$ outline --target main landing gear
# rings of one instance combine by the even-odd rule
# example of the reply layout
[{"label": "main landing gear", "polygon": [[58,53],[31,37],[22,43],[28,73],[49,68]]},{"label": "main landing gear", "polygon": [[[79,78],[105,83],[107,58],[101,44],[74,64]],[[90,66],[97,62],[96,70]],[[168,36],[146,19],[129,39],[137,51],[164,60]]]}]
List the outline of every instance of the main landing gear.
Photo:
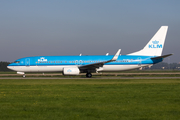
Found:
[{"label": "main landing gear", "polygon": [[91,78],[92,76],[92,74],[91,73],[87,73],[86,76],[87,78]]}]

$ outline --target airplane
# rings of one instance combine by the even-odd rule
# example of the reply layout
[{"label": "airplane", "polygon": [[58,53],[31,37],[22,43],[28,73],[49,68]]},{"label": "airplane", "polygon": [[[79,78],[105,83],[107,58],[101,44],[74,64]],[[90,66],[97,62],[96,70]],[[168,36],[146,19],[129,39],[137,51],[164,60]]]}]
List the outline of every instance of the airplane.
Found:
[{"label": "airplane", "polygon": [[161,56],[168,28],[168,26],[161,26],[160,28],[144,48],[139,51],[125,55],[121,55],[120,53],[121,49],[119,49],[115,55],[108,55],[110,54],[102,55],[90,55],[88,56],[80,54],[79,56],[42,56],[26,57],[19,59],[18,59],[14,62],[8,65],[7,68],[11,69],[12,70],[17,71],[17,74],[22,74],[24,78],[25,76],[26,78],[25,72],[59,72],[63,74],[64,75],[78,75],[81,73],[86,73],[86,78],[91,78],[93,73],[107,71],[121,71],[135,69],[140,68],[146,66],[152,66],[152,65],[163,61],[163,59],[167,57],[172,55],[173,54],[162,55]]}]

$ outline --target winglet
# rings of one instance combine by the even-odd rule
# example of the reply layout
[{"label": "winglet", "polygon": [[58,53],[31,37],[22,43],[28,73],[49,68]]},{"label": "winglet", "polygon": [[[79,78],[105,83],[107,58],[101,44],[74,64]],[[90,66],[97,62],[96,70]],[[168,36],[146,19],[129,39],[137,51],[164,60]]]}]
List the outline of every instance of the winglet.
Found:
[{"label": "winglet", "polygon": [[120,48],[111,60],[112,61],[116,61],[120,53],[121,49]]}]

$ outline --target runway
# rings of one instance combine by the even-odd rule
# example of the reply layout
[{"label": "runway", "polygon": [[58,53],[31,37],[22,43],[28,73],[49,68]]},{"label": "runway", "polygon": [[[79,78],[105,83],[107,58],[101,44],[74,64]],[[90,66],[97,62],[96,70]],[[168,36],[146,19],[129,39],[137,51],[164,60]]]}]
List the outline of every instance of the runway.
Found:
[{"label": "runway", "polygon": [[[139,76],[144,75],[180,75],[180,72],[163,72],[165,73],[161,72],[151,72],[153,73],[149,72],[145,72],[147,73],[92,73],[93,76],[99,76],[97,75],[106,76],[122,76],[126,75],[124,76],[133,75],[141,75]],[[51,77],[58,76],[62,77],[63,76],[62,73],[43,73],[45,74],[39,73],[35,73],[37,74],[32,73],[28,73],[27,75],[26,73],[26,76],[39,77]],[[23,76],[19,74],[0,74],[0,77],[4,77],[19,76]],[[86,73],[80,73],[80,75],[78,76],[86,75]]]},{"label": "runway", "polygon": [[85,77],[85,73],[82,73],[78,76],[64,76],[60,73],[44,73],[46,74],[38,73],[39,74],[30,73],[26,74],[26,78],[23,78],[22,75],[16,74],[0,74],[0,79],[90,79],[88,80],[95,79],[180,79],[180,72],[151,72],[147,72],[145,73],[93,73],[93,74],[92,78],[87,78]]}]

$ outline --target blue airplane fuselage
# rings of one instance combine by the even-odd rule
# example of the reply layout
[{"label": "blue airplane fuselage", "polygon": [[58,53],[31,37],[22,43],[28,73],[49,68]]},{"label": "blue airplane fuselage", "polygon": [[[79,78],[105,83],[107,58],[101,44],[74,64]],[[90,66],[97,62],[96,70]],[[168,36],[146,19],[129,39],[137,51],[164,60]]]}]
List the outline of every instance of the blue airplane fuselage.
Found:
[{"label": "blue airplane fuselage", "polygon": [[[9,66],[45,66],[68,66],[66,65],[73,66],[78,66],[91,64],[100,62],[107,61],[113,58],[113,56],[111,55],[106,56],[104,55],[97,55],[93,56],[45,56],[27,57],[16,60],[14,63],[9,64]],[[106,63],[103,65],[137,65],[141,66],[149,64],[155,64],[162,61],[163,59],[163,58],[155,60],[150,59],[155,56],[142,56],[124,55],[120,55],[117,60],[112,62]]]}]

